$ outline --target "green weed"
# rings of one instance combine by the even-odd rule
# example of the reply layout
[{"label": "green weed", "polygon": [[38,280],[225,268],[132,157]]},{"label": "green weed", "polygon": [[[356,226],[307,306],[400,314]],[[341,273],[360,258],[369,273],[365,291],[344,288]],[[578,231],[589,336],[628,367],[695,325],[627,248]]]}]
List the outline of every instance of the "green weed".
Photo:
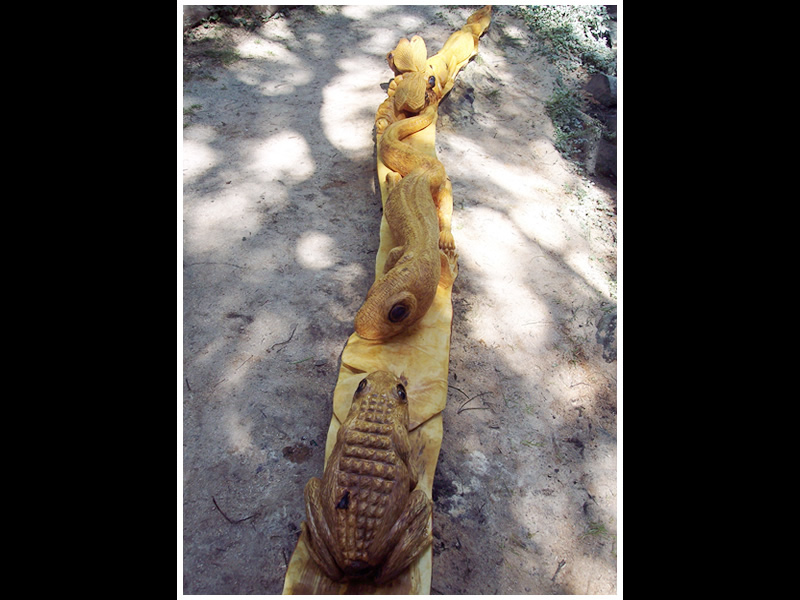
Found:
[{"label": "green weed", "polygon": [[561,61],[565,67],[572,68],[579,63],[590,72],[600,71],[612,75],[616,74],[616,50],[609,47],[608,42],[610,34],[608,26],[608,15],[604,5],[541,5],[539,6],[517,6],[512,12],[523,20],[540,40],[540,53],[557,62]]},{"label": "green weed", "polygon": [[552,96],[546,101],[546,110],[556,129],[555,147],[567,158],[573,158],[582,151],[588,141],[599,136],[602,128],[598,122],[582,112],[581,105],[582,101],[578,93],[565,87],[559,86],[555,90]]}]

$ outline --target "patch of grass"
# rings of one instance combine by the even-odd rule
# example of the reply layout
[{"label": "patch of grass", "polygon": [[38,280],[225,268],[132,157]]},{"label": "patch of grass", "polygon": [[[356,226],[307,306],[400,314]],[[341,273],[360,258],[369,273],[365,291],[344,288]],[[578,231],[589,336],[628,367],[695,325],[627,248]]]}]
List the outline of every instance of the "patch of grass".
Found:
[{"label": "patch of grass", "polygon": [[556,129],[555,146],[564,157],[583,167],[582,160],[587,158],[589,149],[595,147],[601,136],[609,138],[616,134],[606,134],[600,121],[586,114],[582,109],[584,101],[579,92],[571,89],[561,81],[574,79],[570,72],[581,74],[600,72],[610,75],[616,75],[616,49],[611,46],[612,33],[610,27],[611,20],[604,5],[540,5],[536,6],[516,6],[509,12],[525,21],[538,43],[538,51],[548,59],[560,72],[558,86],[546,103],[546,109]]},{"label": "patch of grass", "polygon": [[213,81],[217,81],[217,78],[210,74],[206,72],[192,72],[191,70],[185,69],[184,72],[184,82],[203,80]]},{"label": "patch of grass", "polygon": [[567,158],[574,158],[579,154],[590,139],[596,139],[601,133],[602,129],[599,123],[581,111],[582,100],[578,93],[565,87],[557,87],[546,103],[546,110],[556,129],[555,147]]},{"label": "patch of grass", "polygon": [[214,12],[209,17],[202,19],[202,24],[203,28],[207,29],[221,22],[236,27],[242,27],[251,31],[270,19],[270,15],[257,10],[258,6],[242,5],[219,5]]},{"label": "patch of grass", "polygon": [[524,47],[524,42],[520,39],[513,36],[509,34],[502,29],[500,29],[500,33],[498,41],[498,45],[501,47],[511,47],[519,49]]},{"label": "patch of grass", "polygon": [[229,48],[210,48],[203,51],[203,55],[226,66],[242,59],[241,55],[236,50]]},{"label": "patch of grass", "polygon": [[605,524],[598,522],[590,522],[586,530],[581,534],[580,539],[591,538],[599,539],[600,538],[606,538],[610,539],[612,543],[612,547],[611,552],[615,559],[616,557],[616,547],[617,535],[609,532]]},{"label": "patch of grass", "polygon": [[616,50],[609,46],[610,35],[607,10],[604,5],[541,5],[539,6],[517,6],[512,12],[523,20],[536,35],[541,44],[540,52],[552,60],[570,66],[580,64],[590,72],[600,71],[612,75],[616,74]]},{"label": "patch of grass", "polygon": [[597,537],[609,535],[609,533],[606,527],[603,523],[599,522],[590,522],[587,530],[583,533],[581,537],[589,537],[587,536]]},{"label": "patch of grass", "polygon": [[530,448],[543,447],[545,443],[539,442],[534,442],[530,440],[522,440],[520,443]]},{"label": "patch of grass", "polygon": [[[197,111],[202,110],[202,105],[198,104],[193,104],[188,107],[184,107],[183,112],[183,117],[191,117],[195,115]],[[191,118],[183,123],[184,129],[191,125]]]}]

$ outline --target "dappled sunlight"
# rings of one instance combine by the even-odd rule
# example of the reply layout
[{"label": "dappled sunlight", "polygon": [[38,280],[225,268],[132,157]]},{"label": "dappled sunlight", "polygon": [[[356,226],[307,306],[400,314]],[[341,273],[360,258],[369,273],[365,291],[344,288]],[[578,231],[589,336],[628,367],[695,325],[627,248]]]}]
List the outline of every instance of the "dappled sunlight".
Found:
[{"label": "dappled sunlight", "polygon": [[[479,206],[459,215],[459,222],[463,221],[463,231],[457,231],[457,240],[464,263],[464,268],[469,270],[471,279],[481,284],[481,296],[488,301],[471,320],[474,335],[490,344],[517,346],[520,341],[520,336],[524,336],[524,346],[527,352],[541,352],[550,340],[548,323],[552,322],[547,303],[530,290],[527,271],[538,269],[550,259],[544,256],[531,256],[531,243],[519,235],[517,229],[507,215],[485,206]],[[469,234],[480,232],[480,239],[470,239]],[[522,327],[523,324],[541,325],[545,327]],[[530,261],[526,266],[524,260]]]},{"label": "dappled sunlight", "polygon": [[[225,350],[226,342],[221,336],[209,339],[206,343],[195,346],[191,344],[187,344],[185,348],[187,352],[191,352],[194,357],[197,364],[207,368],[215,366],[219,355]],[[184,322],[184,329],[189,329],[188,324]],[[186,292],[190,293],[194,290],[190,289]]]},{"label": "dappled sunlight", "polygon": [[[410,32],[420,31],[425,25],[425,21],[417,15],[398,15],[393,19],[401,31]],[[439,49],[437,46],[436,50],[429,52],[429,56]],[[413,33],[406,33],[406,36],[413,35]],[[440,43],[447,39],[446,35]]]},{"label": "dappled sunlight", "polygon": [[376,20],[380,20],[383,14],[392,8],[390,5],[368,5],[361,4],[357,5],[341,6],[341,14],[346,17],[355,20],[361,20],[365,19],[369,21]]},{"label": "dappled sunlight", "polygon": [[[530,420],[531,430],[523,444],[511,444],[518,449],[521,468],[500,475],[513,483],[514,500],[507,505],[517,529],[509,529],[505,532],[510,543],[505,544],[502,563],[504,577],[515,579],[526,573],[543,572],[554,580],[559,569],[569,570],[574,576],[565,577],[565,571],[559,580],[564,587],[561,593],[574,594],[592,594],[603,593],[614,586],[612,578],[616,567],[616,443],[610,436],[596,444],[581,445],[579,464],[567,459],[567,454],[577,452],[572,443],[578,436],[565,440],[561,419],[532,419],[533,414],[559,413],[545,403],[530,413],[520,415],[521,420]],[[580,497],[588,499],[584,505]]]},{"label": "dappled sunlight", "polygon": [[[608,581],[599,581],[615,566],[607,564],[609,559],[587,552],[588,542],[585,537],[585,529],[578,524],[582,520],[580,506],[572,506],[550,488],[534,488],[527,489],[508,506],[516,522],[523,526],[518,529],[509,531],[503,559],[504,576],[513,579],[521,578],[527,573],[540,572],[555,581],[557,572],[562,573],[558,579],[563,587],[561,594],[598,594],[609,588]],[[563,569],[568,569],[577,576],[566,578]],[[556,540],[555,543],[540,546],[543,540]],[[580,589],[575,589],[576,582],[580,582]],[[560,487],[559,483],[553,482],[555,488]]]},{"label": "dappled sunlight", "polygon": [[[369,54],[380,57],[384,56],[387,52],[387,48],[393,48],[398,42],[396,33],[392,28],[381,27],[378,23],[376,26],[369,34],[368,38],[364,41],[360,43],[360,49]],[[385,71],[387,81],[393,75],[387,64]]]},{"label": "dappled sunlight", "polygon": [[238,74],[238,79],[243,83],[254,87],[260,91],[264,96],[281,96],[296,93],[298,89],[308,84],[312,81],[314,73],[312,69],[300,64],[294,69],[288,70],[282,69],[274,73],[270,73],[269,77],[264,81],[260,80],[260,75],[253,73],[242,72]]},{"label": "dappled sunlight", "polygon": [[301,62],[297,57],[286,48],[286,41],[271,39],[264,37],[248,37],[240,41],[236,46],[236,50],[238,54],[244,58],[255,59],[261,59],[273,62],[287,63],[296,65]]},{"label": "dappled sunlight", "polygon": [[603,255],[609,251],[599,243],[593,244],[591,239],[587,241],[581,231],[581,224],[573,213],[574,208],[569,201],[565,202],[563,192],[558,202],[548,201],[542,202],[532,201],[517,203],[508,208],[508,214],[516,228],[527,238],[534,241],[546,253],[556,253],[567,267],[571,269],[591,287],[609,302],[612,298],[609,279],[603,260]]},{"label": "dappled sunlight", "polygon": [[241,238],[243,233],[256,229],[259,225],[257,215],[249,210],[250,202],[248,195],[238,193],[234,190],[219,192],[215,199],[194,208],[184,221],[184,234],[185,254],[190,255],[199,255],[227,248],[236,237]]},{"label": "dappled sunlight", "polygon": [[217,165],[220,159],[219,153],[210,146],[216,136],[216,132],[210,127],[198,125],[190,129],[184,136],[182,148],[183,176],[185,181],[200,177]]},{"label": "dappled sunlight", "polygon": [[615,302],[614,290],[612,288],[612,281],[606,271],[600,259],[582,250],[581,251],[567,252],[564,256],[564,262],[568,266],[594,291],[602,295],[603,300],[607,302]]},{"label": "dappled sunlight", "polygon": [[252,158],[249,168],[256,172],[263,173],[266,179],[282,181],[286,185],[298,184],[308,179],[314,174],[316,167],[310,148],[304,136],[300,132],[287,129],[262,141],[258,141],[248,153]]},{"label": "dappled sunlight", "polygon": [[[457,190],[455,201],[466,203],[454,214],[454,224],[465,231],[458,231],[457,242],[462,248],[469,247],[474,256],[490,256],[501,247],[500,239],[507,245],[514,239],[518,248],[503,255],[499,262],[509,264],[512,273],[520,274],[540,265],[526,265],[522,261],[531,261],[530,252],[538,257],[555,256],[607,300],[612,300],[613,294],[604,257],[615,252],[604,239],[587,236],[586,223],[591,203],[597,201],[590,192],[581,199],[567,190],[583,190],[583,185],[579,179],[561,167],[560,158],[554,156],[552,164],[544,164],[540,161],[530,164],[528,154],[519,156],[525,159],[510,163],[506,162],[508,155],[490,156],[480,140],[473,140],[449,132],[446,136],[451,165],[450,176],[454,181],[469,180],[468,191]],[[534,146],[542,153],[547,143]],[[473,240],[465,236],[465,232],[474,232]],[[478,179],[477,173],[486,174]],[[505,216],[497,223],[500,214]]]},{"label": "dappled sunlight", "polygon": [[[517,153],[515,162],[509,163],[506,156],[496,156],[489,153],[486,141],[467,137],[449,131],[443,138],[442,143],[447,145],[449,158],[452,163],[449,172],[451,177],[474,178],[476,173],[485,174],[485,181],[490,182],[506,193],[523,201],[536,200],[536,194],[541,190],[550,192],[557,189],[563,182],[558,180],[539,163],[535,162],[531,163],[531,155]],[[479,201],[494,201],[498,206],[506,207],[511,204],[503,195],[494,193],[490,198],[474,198]]]},{"label": "dappled sunlight", "polygon": [[302,45],[305,52],[316,58],[322,58],[325,53],[325,39],[322,35],[311,36],[301,41],[296,40],[294,33],[284,26],[280,33],[273,33],[273,37],[247,37],[237,44],[236,51],[243,58],[264,61],[256,69],[250,68],[251,64],[246,62],[232,65],[239,81],[258,90],[265,96],[282,96],[297,93],[299,89],[311,83],[315,74],[314,65],[300,57],[293,49],[293,45]]},{"label": "dappled sunlight", "polygon": [[554,203],[533,201],[526,203],[522,203],[509,210],[509,216],[521,233],[530,239],[535,240],[538,245],[547,251],[562,253],[566,251],[571,242],[571,236],[560,216],[561,207]]},{"label": "dappled sunlight", "polygon": [[617,528],[617,489],[616,485],[618,456],[616,435],[602,430],[600,438],[600,442],[586,459],[586,471],[592,475],[591,480],[587,486],[590,492],[597,502],[594,508],[595,514],[595,519],[605,524],[609,531],[616,532]]},{"label": "dappled sunlight", "polygon": [[[377,60],[365,56],[337,59],[336,64],[340,72],[322,89],[322,104],[320,110],[320,118],[325,135],[332,145],[353,159],[362,159],[372,155],[374,143],[373,135],[374,111],[372,107],[380,104],[386,95],[377,83],[380,79],[380,72],[376,70]],[[354,95],[359,97],[359,102],[351,102]],[[366,111],[364,105],[371,107]]]},{"label": "dappled sunlight", "polygon": [[296,257],[300,265],[306,268],[314,270],[326,269],[334,265],[337,259],[337,242],[330,236],[324,233],[316,231],[308,231],[303,233],[297,244],[296,253]]},{"label": "dappled sunlight", "polygon": [[242,416],[237,410],[229,407],[223,416],[222,425],[226,435],[227,445],[226,451],[236,454],[249,454],[256,450],[250,429],[252,428],[252,420]]},{"label": "dappled sunlight", "polygon": [[[359,21],[365,20],[373,23],[378,27],[382,21],[389,19],[395,30],[408,30],[413,31],[421,28],[424,24],[424,20],[417,15],[401,14],[394,14],[390,17],[385,14],[388,12],[395,12],[397,7],[393,5],[353,5],[341,7],[341,14],[351,19]],[[391,47],[393,47],[397,40],[395,40]]]}]

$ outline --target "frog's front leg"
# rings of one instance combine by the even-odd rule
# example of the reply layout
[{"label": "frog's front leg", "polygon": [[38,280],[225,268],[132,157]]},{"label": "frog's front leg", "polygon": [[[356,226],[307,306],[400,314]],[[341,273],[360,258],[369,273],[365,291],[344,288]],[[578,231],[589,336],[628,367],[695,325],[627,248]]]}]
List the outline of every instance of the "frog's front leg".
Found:
[{"label": "frog's front leg", "polygon": [[322,481],[318,478],[314,477],[306,484],[304,492],[307,517],[307,521],[301,524],[306,533],[307,547],[314,561],[329,578],[335,581],[339,581],[343,575],[331,553],[331,549],[335,547],[334,538],[326,519],[322,508],[321,493]]},{"label": "frog's front leg", "polygon": [[430,526],[432,511],[432,503],[423,490],[415,489],[410,495],[405,509],[389,534],[389,538],[399,535],[396,545],[392,548],[375,580],[377,584],[385,583],[398,575],[412,563],[432,542],[432,532]]}]

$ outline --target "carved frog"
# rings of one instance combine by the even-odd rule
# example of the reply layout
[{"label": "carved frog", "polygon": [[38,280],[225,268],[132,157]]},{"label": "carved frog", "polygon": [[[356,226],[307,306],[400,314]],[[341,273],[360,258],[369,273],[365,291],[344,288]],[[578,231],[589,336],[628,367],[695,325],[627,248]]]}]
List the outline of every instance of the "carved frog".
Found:
[{"label": "carved frog", "polygon": [[432,542],[430,523],[432,503],[423,490],[417,488],[417,473],[410,463],[408,400],[403,382],[389,372],[377,371],[366,376],[359,384],[347,417],[338,432],[335,445],[326,465],[322,479],[312,478],[305,487],[307,522],[303,523],[311,556],[324,573],[334,581],[371,578],[378,584],[385,583],[399,574],[415,560]]}]

